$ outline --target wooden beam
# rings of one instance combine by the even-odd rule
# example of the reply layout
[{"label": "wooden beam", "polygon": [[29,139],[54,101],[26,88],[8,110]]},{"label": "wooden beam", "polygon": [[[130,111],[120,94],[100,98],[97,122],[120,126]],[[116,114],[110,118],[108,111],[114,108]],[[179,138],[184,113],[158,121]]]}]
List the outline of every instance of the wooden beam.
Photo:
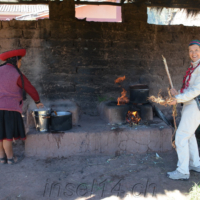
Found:
[{"label": "wooden beam", "polygon": [[[147,6],[152,7],[158,7],[175,8],[180,8],[191,9],[195,9],[199,10],[200,8],[200,1],[198,0],[189,0],[191,1],[185,0],[176,0],[176,2],[172,0],[165,0],[161,1],[157,0],[149,0],[149,2],[152,2],[148,5],[146,4]],[[140,2],[143,0],[139,0]],[[147,3],[147,0],[146,1]]]},{"label": "wooden beam", "polygon": [[111,5],[118,6],[122,6],[123,3],[119,3],[109,2],[92,2],[88,1],[90,2],[86,1],[75,1],[75,4],[79,4],[90,5]]},{"label": "wooden beam", "polygon": [[[148,0],[133,0],[135,1],[129,4],[146,4],[146,6],[151,7],[157,7],[176,8],[180,8],[196,10],[200,10],[200,2],[198,1],[195,3],[187,3],[183,0],[183,3],[179,3],[174,4],[166,0],[165,0],[160,3],[158,3],[158,0],[149,0],[150,3],[148,3]],[[110,2],[94,2],[82,1],[79,0],[75,1],[75,4],[80,5],[108,5],[117,6],[121,6],[124,4],[125,0],[120,0],[120,3]],[[19,0],[19,2],[4,2],[0,1],[0,4],[2,4],[17,5],[22,4],[26,5],[43,4],[49,4],[50,0],[46,1],[42,0],[23,1]],[[61,1],[55,0],[55,2],[63,2]],[[52,0],[51,2],[53,2]]]},{"label": "wooden beam", "polygon": [[[109,5],[118,6],[122,6],[125,0],[121,0],[121,2],[120,3],[108,2],[94,2],[82,1],[79,0],[75,1],[75,4],[86,5]],[[11,2],[4,2],[0,1],[0,4],[7,4],[11,5],[24,4],[29,4],[27,5],[36,4],[49,4],[50,1],[42,1],[38,0],[40,1],[32,0],[34,1],[27,1]],[[55,1],[55,2],[59,2],[58,1]],[[63,1],[59,1],[60,2],[61,2]],[[52,0],[51,2],[53,2]]]},{"label": "wooden beam", "polygon": [[152,4],[150,5],[146,5],[149,7],[159,7],[164,8],[162,7],[169,8],[176,8],[185,9],[200,10],[200,6],[194,7],[186,5],[181,5],[175,4],[170,6],[166,5],[161,6],[160,4]]},{"label": "wooden beam", "polygon": [[28,4],[26,5],[30,5],[33,4],[31,5],[38,4],[49,4],[49,1],[27,1],[13,2],[4,2],[0,1],[0,6],[2,4],[17,5],[22,4],[24,5]]}]

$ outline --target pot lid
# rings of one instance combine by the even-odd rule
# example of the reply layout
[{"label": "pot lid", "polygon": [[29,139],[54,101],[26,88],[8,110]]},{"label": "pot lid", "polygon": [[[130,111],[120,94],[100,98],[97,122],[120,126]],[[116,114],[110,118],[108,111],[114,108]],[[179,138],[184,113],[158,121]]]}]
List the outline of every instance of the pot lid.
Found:
[{"label": "pot lid", "polygon": [[37,112],[38,110],[38,112],[41,111],[50,111],[51,109],[52,108],[42,107],[44,108],[41,108],[37,109],[39,108],[32,110],[35,111]]},{"label": "pot lid", "polygon": [[71,112],[67,111],[55,111],[57,112],[52,112],[51,116],[66,116],[71,115]]}]

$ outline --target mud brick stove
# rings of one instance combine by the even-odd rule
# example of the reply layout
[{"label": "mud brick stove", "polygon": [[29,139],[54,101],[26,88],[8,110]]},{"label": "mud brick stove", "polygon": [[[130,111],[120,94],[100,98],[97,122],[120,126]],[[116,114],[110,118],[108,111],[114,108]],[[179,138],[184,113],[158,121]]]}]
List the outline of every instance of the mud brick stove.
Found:
[{"label": "mud brick stove", "polygon": [[152,121],[153,119],[153,111],[152,106],[148,101],[149,93],[149,89],[147,85],[142,85],[140,84],[136,85],[130,86],[130,102],[128,99],[124,94],[126,92],[123,88],[122,95],[122,96],[118,98],[118,101],[110,101],[101,103],[99,107],[99,111],[101,115],[101,117],[109,123],[114,124],[119,124],[127,122],[131,123],[135,123],[138,124],[140,120],[141,121],[145,122]]},{"label": "mud brick stove", "polygon": [[[172,149],[171,142],[172,130],[161,120],[157,118],[153,118],[153,113],[151,104],[147,100],[149,93],[148,86],[144,85],[135,85],[130,87],[130,100],[126,97],[126,92],[123,88],[122,97],[118,97],[118,101],[114,102],[115,101],[104,102],[100,104],[99,109],[101,118],[98,116],[90,116],[86,115],[81,117],[81,120],[73,126],[73,128],[63,133],[39,133],[34,130],[36,129],[30,129],[27,135],[27,139],[25,145],[25,150],[26,156],[34,156],[42,158],[51,157],[57,157],[77,155],[112,155],[140,153],[144,153],[148,151],[154,151],[158,152]],[[139,123],[139,125],[135,126],[140,120],[141,117],[141,122],[149,121],[147,122],[151,122],[147,125],[143,123]],[[130,126],[129,123],[134,123],[134,126]],[[119,105],[122,101],[124,103]]]}]

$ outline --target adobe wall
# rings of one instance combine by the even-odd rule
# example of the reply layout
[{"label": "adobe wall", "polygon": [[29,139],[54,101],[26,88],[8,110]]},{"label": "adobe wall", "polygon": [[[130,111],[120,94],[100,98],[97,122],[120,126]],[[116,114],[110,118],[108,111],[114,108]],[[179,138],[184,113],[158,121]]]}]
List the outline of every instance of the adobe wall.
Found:
[{"label": "adobe wall", "polygon": [[128,91],[130,85],[139,83],[148,84],[150,88],[150,94],[157,95],[160,89],[166,92],[168,83],[161,55],[163,54],[167,60],[175,87],[179,89],[186,69],[189,65],[189,61],[187,47],[190,40],[195,38],[199,38],[200,28],[196,27],[184,27],[183,25],[167,26],[160,26],[147,24],[147,10],[146,6],[138,6],[129,4],[125,4],[122,9],[123,23],[88,22],[75,19],[75,5],[70,1],[57,3],[55,2],[50,3],[50,19],[35,21],[0,21],[0,52],[18,48],[27,48],[27,54],[22,63],[22,70],[32,83],[39,91],[42,101],[64,100],[69,99],[78,103],[83,113],[94,115],[98,114],[96,109],[101,100],[116,98],[121,94],[121,88],[114,83],[115,78],[126,75],[126,79],[122,85]]}]

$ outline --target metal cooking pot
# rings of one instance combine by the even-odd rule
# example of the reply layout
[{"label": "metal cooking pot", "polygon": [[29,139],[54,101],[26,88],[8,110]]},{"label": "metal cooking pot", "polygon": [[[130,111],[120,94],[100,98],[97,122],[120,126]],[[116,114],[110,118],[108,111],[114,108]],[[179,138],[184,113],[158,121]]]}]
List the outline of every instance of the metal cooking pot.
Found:
[{"label": "metal cooking pot", "polygon": [[51,115],[51,119],[50,117],[51,123],[51,130],[54,131],[64,131],[68,130],[72,128],[72,113],[68,111],[58,111],[56,112],[52,112]]},{"label": "metal cooking pot", "polygon": [[137,85],[130,86],[130,101],[133,103],[138,103],[136,104],[140,103],[145,104],[143,103],[148,103],[149,91],[149,89],[147,85],[139,84]]},{"label": "metal cooking pot", "polygon": [[34,119],[36,130],[40,132],[47,132],[49,131],[50,121],[50,115],[52,111],[51,112],[51,108],[42,108],[38,109],[34,109],[32,112],[32,115]]}]

